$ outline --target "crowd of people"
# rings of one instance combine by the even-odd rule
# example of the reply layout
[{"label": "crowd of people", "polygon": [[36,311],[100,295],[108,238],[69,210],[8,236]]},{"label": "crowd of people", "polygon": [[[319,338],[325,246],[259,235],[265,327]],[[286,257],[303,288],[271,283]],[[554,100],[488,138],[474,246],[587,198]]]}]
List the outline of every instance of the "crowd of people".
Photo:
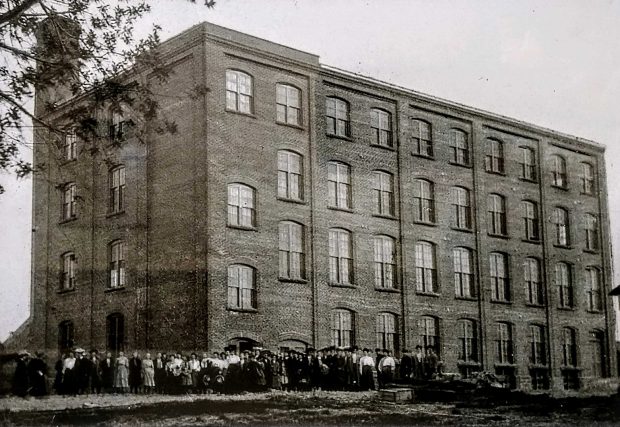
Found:
[{"label": "crowd of people", "polygon": [[[305,352],[291,351],[273,352],[260,348],[239,352],[233,347],[223,352],[182,354],[178,353],[158,353],[153,357],[149,352],[141,355],[136,351],[129,357],[121,350],[114,358],[111,352],[101,353],[94,349],[88,353],[79,347],[59,356],[54,366],[53,389],[57,394],[70,395],[109,393],[160,393],[171,394],[194,393],[223,393],[258,392],[272,389],[292,391],[323,389],[356,391],[380,389],[394,382],[410,383],[432,379],[442,366],[433,348],[417,346],[414,352],[403,351],[400,358],[395,357],[390,350],[329,347],[321,350],[309,349]],[[33,358],[26,351],[19,353],[13,383],[13,393],[19,396],[43,396],[48,394],[48,367],[43,354],[38,351]]]}]

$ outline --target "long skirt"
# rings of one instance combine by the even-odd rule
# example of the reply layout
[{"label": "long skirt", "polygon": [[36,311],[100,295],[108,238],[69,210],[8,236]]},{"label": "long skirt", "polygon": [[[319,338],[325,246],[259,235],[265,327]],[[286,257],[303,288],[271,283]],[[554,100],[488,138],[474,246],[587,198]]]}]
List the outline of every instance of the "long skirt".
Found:
[{"label": "long skirt", "polygon": [[153,368],[143,368],[142,372],[143,378],[143,385],[146,387],[155,387],[155,372]]},{"label": "long skirt", "polygon": [[128,377],[128,369],[127,367],[123,365],[119,365],[116,370],[115,374],[114,385],[115,388],[129,388]]}]

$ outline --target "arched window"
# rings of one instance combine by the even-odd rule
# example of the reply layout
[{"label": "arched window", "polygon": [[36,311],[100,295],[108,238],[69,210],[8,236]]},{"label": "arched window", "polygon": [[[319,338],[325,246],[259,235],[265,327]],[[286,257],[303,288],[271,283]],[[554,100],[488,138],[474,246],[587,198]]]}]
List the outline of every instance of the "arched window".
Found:
[{"label": "arched window", "polygon": [[375,288],[383,288],[392,289],[396,287],[396,257],[394,239],[388,236],[374,236],[374,252],[375,274]]},{"label": "arched window", "polygon": [[352,205],[351,188],[351,179],[350,166],[346,164],[332,161],[328,163],[328,206],[343,209],[351,209]]},{"label": "arched window", "polygon": [[394,192],[393,175],[390,173],[382,171],[374,171],[374,182],[373,188],[375,203],[374,213],[379,215],[394,216]]},{"label": "arched window", "polygon": [[471,208],[470,191],[463,187],[451,187],[451,199],[453,208],[452,225],[453,227],[461,229],[471,229],[472,224],[471,221]]},{"label": "arched window", "polygon": [[507,255],[499,252],[492,252],[489,257],[491,286],[492,292],[492,300],[505,302],[510,301],[511,297],[510,286],[508,271],[508,266]]},{"label": "arched window", "polygon": [[433,223],[435,220],[434,186],[432,182],[424,179],[415,179],[413,185],[414,220],[420,222],[429,223]]},{"label": "arched window", "polygon": [[373,134],[373,144],[389,147],[393,146],[392,135],[391,114],[385,111],[378,109],[371,109],[371,126]]},{"label": "arched window", "polygon": [[77,206],[76,201],[77,191],[77,187],[75,183],[68,183],[63,187],[62,210],[62,219],[67,220],[72,219],[77,217]]},{"label": "arched window", "polygon": [[455,281],[455,295],[458,297],[471,298],[475,296],[475,291],[473,277],[473,266],[471,250],[461,247],[453,248],[454,283]]},{"label": "arched window", "polygon": [[256,309],[257,305],[256,276],[255,269],[246,265],[235,264],[228,267],[228,308],[241,310]]},{"label": "arched window", "polygon": [[432,129],[430,124],[425,121],[417,119],[412,119],[411,124],[412,129],[413,147],[414,154],[423,157],[433,157],[434,153],[432,135]]},{"label": "arched window", "polygon": [[75,160],[77,157],[77,146],[78,138],[76,132],[76,130],[72,128],[63,134],[63,156],[65,161]]},{"label": "arched window", "polygon": [[536,152],[531,148],[522,146],[520,147],[521,155],[520,161],[521,169],[521,178],[525,180],[532,181],[536,181],[537,177],[536,164]]},{"label": "arched window", "polygon": [[467,133],[461,130],[457,129],[450,129],[450,143],[452,150],[452,161],[457,164],[467,166],[470,164],[470,153],[468,137]]},{"label": "arched window", "polygon": [[327,134],[345,137],[350,137],[349,104],[345,101],[338,98],[328,97],[326,100],[326,116]]},{"label": "arched window", "polygon": [[591,366],[592,376],[599,378],[607,377],[607,349],[605,335],[604,331],[598,330],[590,331],[590,339],[589,339],[591,359]]},{"label": "arched window", "polygon": [[547,361],[546,352],[546,344],[545,329],[542,325],[531,324],[530,327],[530,363],[534,365],[546,365]]},{"label": "arched window", "polygon": [[437,287],[436,253],[434,244],[424,241],[418,241],[415,245],[415,261],[416,283],[416,291],[424,293],[437,293]]},{"label": "arched window", "polygon": [[228,184],[228,226],[243,227],[251,228],[255,227],[255,191],[252,187],[238,183]]},{"label": "arched window", "polygon": [[280,150],[278,153],[278,197],[285,199],[299,201],[303,200],[303,159],[301,155],[290,151]]},{"label": "arched window", "polygon": [[351,284],[353,279],[353,262],[352,253],[351,234],[348,230],[334,228],[329,230],[329,247],[330,269],[330,282],[340,284]]},{"label": "arched window", "polygon": [[566,161],[562,156],[558,155],[552,155],[551,158],[551,169],[552,185],[561,188],[567,188],[567,176]]},{"label": "arched window", "polygon": [[110,108],[108,115],[109,122],[108,135],[110,139],[114,142],[119,142],[124,140],[127,136],[128,131],[129,127],[132,123],[131,120],[125,119],[122,110],[114,108]]},{"label": "arched window", "polygon": [[61,268],[62,266],[60,281],[60,290],[69,290],[74,289],[76,284],[76,280],[77,262],[75,254],[72,252],[67,252],[62,255],[61,260]]},{"label": "arched window", "polygon": [[580,165],[581,167],[580,179],[581,193],[583,194],[590,195],[594,194],[595,190],[595,179],[594,168],[591,164],[583,161]]},{"label": "arched window", "polygon": [[439,356],[441,351],[439,328],[439,322],[438,318],[431,316],[422,316],[418,321],[417,327],[418,331],[418,345],[421,345],[425,349],[433,349],[435,353]]},{"label": "arched window", "polygon": [[556,207],[553,212],[552,217],[552,221],[554,226],[555,236],[555,244],[559,246],[570,246],[570,231],[569,214],[567,210],[560,207]]},{"label": "arched window", "polygon": [[125,167],[121,165],[122,166],[117,166],[110,170],[108,175],[109,187],[109,198],[108,205],[109,213],[115,213],[122,212],[125,208]]},{"label": "arched window", "polygon": [[355,335],[354,314],[352,311],[345,309],[333,309],[331,315],[332,345],[336,347],[349,347],[355,344]]},{"label": "arched window", "polygon": [[585,237],[586,239],[585,244],[587,250],[593,251],[597,251],[599,248],[599,224],[597,216],[590,214],[586,214],[584,219]]},{"label": "arched window", "polygon": [[562,365],[565,367],[577,367],[577,357],[576,334],[575,329],[568,327],[564,327],[562,330]]},{"label": "arched window", "polygon": [[397,319],[395,315],[391,313],[378,313],[376,320],[376,348],[385,349],[395,352],[398,348],[398,328]]},{"label": "arched window", "polygon": [[119,288],[125,286],[125,256],[126,246],[124,242],[120,240],[111,242],[108,248],[109,254],[108,253],[109,263],[109,275],[108,288]]},{"label": "arched window", "polygon": [[279,223],[279,277],[285,279],[295,279],[300,280],[305,279],[305,253],[304,249],[305,245],[304,232],[304,228],[301,224],[289,221],[284,221]]},{"label": "arched window", "polygon": [[226,70],[226,108],[227,110],[249,114],[253,114],[253,80],[250,75],[238,70]]},{"label": "arched window", "polygon": [[540,261],[536,258],[530,257],[525,259],[523,264],[525,285],[527,296],[527,300],[529,304],[538,305],[542,305],[544,301],[543,287],[541,282],[540,265]]},{"label": "arched window", "polygon": [[488,233],[492,235],[498,235],[505,236],[507,233],[506,210],[505,198],[503,196],[496,194],[490,194],[487,199],[488,219]]},{"label": "arched window", "polygon": [[523,200],[522,203],[522,211],[523,215],[524,229],[525,239],[531,241],[538,241],[540,237],[539,230],[539,219],[538,204],[535,202],[527,200]]},{"label": "arched window", "polygon": [[592,267],[587,267],[585,270],[586,287],[588,298],[588,309],[591,311],[601,311],[603,307],[602,306],[602,300],[600,278],[600,272],[598,268]]},{"label": "arched window", "polygon": [[112,313],[106,317],[106,334],[107,350],[115,353],[124,349],[125,341],[125,329],[124,316],[120,313]]},{"label": "arched window", "polygon": [[460,319],[457,324],[459,352],[458,356],[458,360],[466,362],[478,362],[478,334],[476,322],[469,319]]},{"label": "arched window", "polygon": [[513,333],[513,328],[511,324],[507,322],[497,322],[497,356],[496,361],[500,364],[513,364],[515,359],[514,356]]},{"label": "arched window", "polygon": [[290,85],[280,84],[276,84],[276,118],[278,122],[293,125],[301,126],[302,122],[301,107],[301,91],[297,88]]},{"label": "arched window", "polygon": [[60,352],[64,352],[73,348],[74,344],[74,326],[73,322],[69,320],[66,320],[59,323],[58,328],[58,347]]},{"label": "arched window", "polygon": [[572,269],[570,265],[564,262],[558,262],[555,266],[555,275],[556,285],[558,289],[558,297],[559,307],[564,308],[572,308],[574,303],[573,300],[573,290]]},{"label": "arched window", "polygon": [[488,151],[486,155],[485,160],[486,171],[488,172],[501,174],[504,173],[504,153],[503,144],[500,140],[494,139],[488,139]]}]

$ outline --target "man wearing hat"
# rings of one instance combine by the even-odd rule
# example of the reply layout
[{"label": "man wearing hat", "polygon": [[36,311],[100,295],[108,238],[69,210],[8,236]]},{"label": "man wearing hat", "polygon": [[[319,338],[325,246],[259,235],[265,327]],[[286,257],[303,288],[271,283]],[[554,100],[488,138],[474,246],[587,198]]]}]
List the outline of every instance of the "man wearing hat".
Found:
[{"label": "man wearing hat", "polygon": [[28,393],[29,387],[28,362],[29,354],[26,350],[18,352],[18,355],[16,367],[13,379],[12,388],[13,394],[22,397],[26,397]]},{"label": "man wearing hat", "polygon": [[31,359],[28,364],[29,380],[31,388],[30,393],[32,396],[39,397],[43,396],[47,394],[47,382],[48,368],[44,358],[44,354],[40,351],[35,353],[35,357]]},{"label": "man wearing hat", "polygon": [[89,389],[89,383],[91,371],[91,363],[89,359],[85,357],[85,350],[81,348],[75,349],[76,358],[74,370],[75,370],[75,374],[77,389],[77,394],[88,394],[90,390]]}]

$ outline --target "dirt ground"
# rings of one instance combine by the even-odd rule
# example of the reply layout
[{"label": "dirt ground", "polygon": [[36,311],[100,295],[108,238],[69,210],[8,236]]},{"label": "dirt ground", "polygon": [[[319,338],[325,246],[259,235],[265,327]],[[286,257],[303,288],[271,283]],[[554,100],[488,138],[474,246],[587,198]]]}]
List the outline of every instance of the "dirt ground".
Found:
[{"label": "dirt ground", "polygon": [[0,399],[0,425],[12,426],[23,425],[55,425],[174,426],[282,425],[448,425],[539,426],[572,425],[620,425],[620,398],[575,399],[560,401],[536,400],[526,403],[503,405],[476,402],[444,403],[416,402],[412,403],[396,403],[380,401],[376,392],[357,393],[337,392],[297,393],[271,392],[230,396],[140,396],[118,395],[65,397],[53,396],[39,400],[26,400],[12,397]]}]

